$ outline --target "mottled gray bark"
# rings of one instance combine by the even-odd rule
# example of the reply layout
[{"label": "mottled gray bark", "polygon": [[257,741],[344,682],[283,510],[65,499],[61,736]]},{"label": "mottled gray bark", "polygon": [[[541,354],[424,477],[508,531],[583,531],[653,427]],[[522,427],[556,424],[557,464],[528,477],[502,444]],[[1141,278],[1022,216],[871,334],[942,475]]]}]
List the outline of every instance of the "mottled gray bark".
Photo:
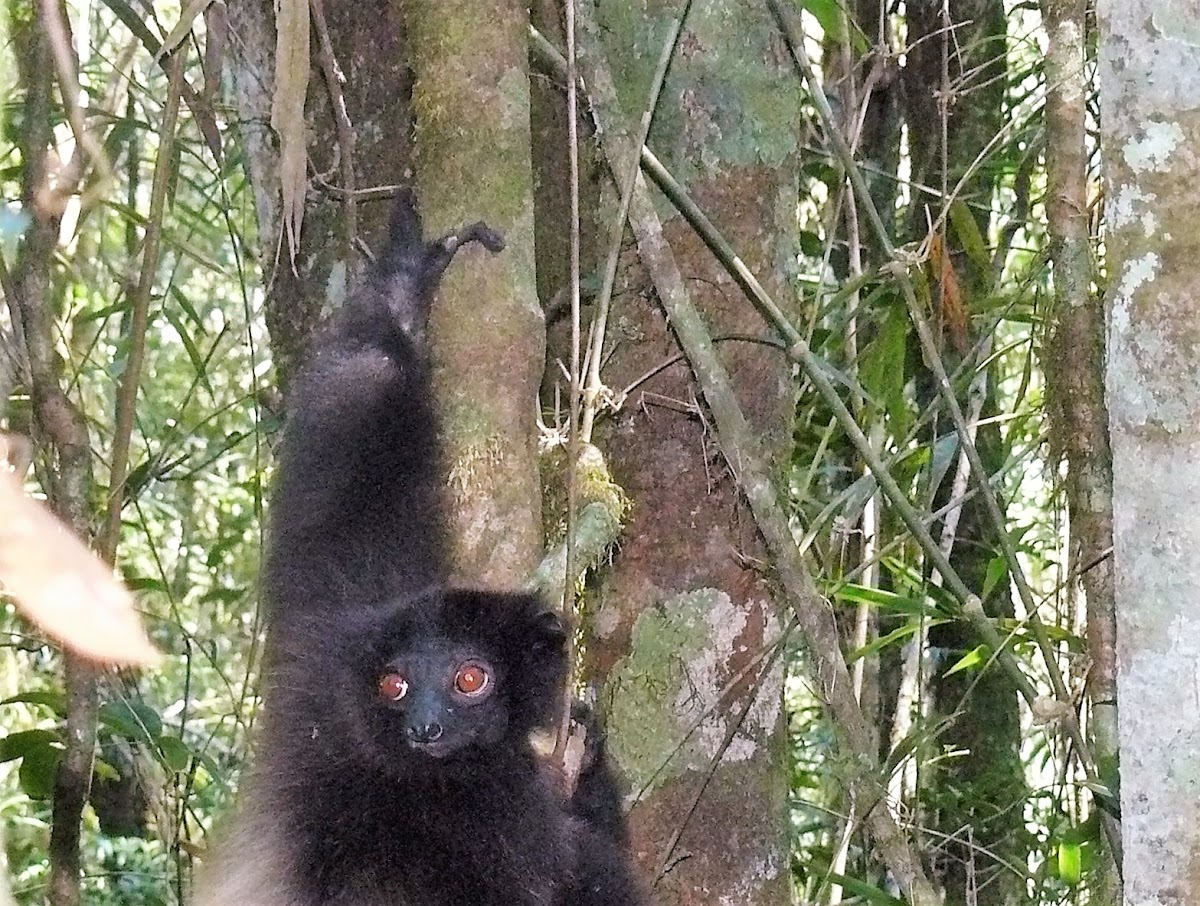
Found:
[{"label": "mottled gray bark", "polygon": [[1200,198],[1194,190],[1200,176],[1200,68],[1196,64],[1200,6],[1151,0],[1106,0],[1098,5],[1100,32],[1099,65],[1107,207],[1108,335],[1107,383],[1113,463],[1114,560],[1117,619],[1121,801],[1125,854],[1125,902],[1134,906],[1178,906],[1199,902],[1200,805],[1196,753],[1200,746],[1200,526],[1191,508],[1200,494],[1200,368],[1196,345],[1200,339],[1200,274],[1195,266],[1200,257]]}]

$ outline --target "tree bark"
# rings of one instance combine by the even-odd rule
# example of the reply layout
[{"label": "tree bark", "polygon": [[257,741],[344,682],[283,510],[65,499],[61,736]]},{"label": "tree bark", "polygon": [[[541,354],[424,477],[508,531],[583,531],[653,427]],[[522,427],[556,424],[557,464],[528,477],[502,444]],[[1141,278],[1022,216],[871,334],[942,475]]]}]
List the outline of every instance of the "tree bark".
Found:
[{"label": "tree bark", "polygon": [[[1066,487],[1071,535],[1070,574],[1083,590],[1087,611],[1089,727],[1101,779],[1115,791],[1118,750],[1116,634],[1112,566],[1112,463],[1104,389],[1104,320],[1101,297],[1093,291],[1092,247],[1089,226],[1086,136],[1086,0],[1042,0],[1043,17],[1048,36],[1046,63],[1046,160],[1048,189],[1046,207],[1054,274],[1054,318],[1045,364],[1053,443],[1068,460]],[[1095,869],[1096,894],[1101,905],[1121,901],[1120,872],[1110,853]]]},{"label": "tree bark", "polygon": [[536,566],[543,548],[535,405],[544,364],[545,332],[535,281],[527,7],[516,0],[454,0],[450,2],[409,4],[409,20],[416,75],[416,180],[428,228],[434,235],[466,221],[483,220],[505,236],[506,249],[494,258],[478,248],[465,252],[444,280],[429,324],[435,361],[435,385],[441,406],[453,507],[454,569],[461,581],[514,588],[524,582]]},{"label": "tree bark", "polygon": [[[629,529],[596,604],[584,671],[603,681],[616,762],[640,800],[632,812],[634,845],[646,869],[656,875],[656,902],[782,904],[788,901],[786,774],[781,699],[782,663],[771,654],[783,628],[775,592],[754,565],[763,550],[734,478],[712,441],[699,387],[685,362],[678,362],[634,389],[634,396],[598,433],[617,480],[633,501]],[[724,3],[695,5],[683,31],[649,141],[744,255],[748,265],[778,289],[785,286],[781,241],[795,190],[793,175],[797,110],[775,93],[767,106],[756,107],[754,86],[789,77],[774,28],[765,10]],[[602,130],[640,121],[663,37],[677,11],[675,4],[644,8],[605,1],[596,9],[600,27],[580,39],[616,74],[625,123],[600,123]],[[637,275],[618,288],[609,322],[605,384],[625,388],[679,352],[665,315],[639,291],[643,278]],[[793,403],[786,359],[760,345],[727,343],[720,352],[740,403],[770,454],[786,450]],[[763,324],[680,216],[664,215],[663,229],[675,260],[715,333],[761,333]],[[615,162],[619,182],[631,161]]]},{"label": "tree bark", "polygon": [[1200,309],[1194,304],[1200,289],[1195,263],[1200,255],[1200,201],[1193,189],[1200,176],[1200,161],[1193,151],[1200,140],[1200,82],[1195,76],[1195,35],[1200,34],[1200,9],[1191,3],[1166,6],[1154,0],[1098,3],[1102,139],[1106,170],[1108,289],[1108,355],[1106,375],[1113,463],[1114,558],[1125,901],[1130,904],[1186,904],[1200,901],[1200,877],[1194,868],[1200,847],[1200,803],[1195,794],[1195,751],[1200,742],[1200,708],[1195,691],[1200,660],[1200,524],[1185,508],[1200,492],[1200,386],[1196,379],[1196,344],[1200,331]]}]

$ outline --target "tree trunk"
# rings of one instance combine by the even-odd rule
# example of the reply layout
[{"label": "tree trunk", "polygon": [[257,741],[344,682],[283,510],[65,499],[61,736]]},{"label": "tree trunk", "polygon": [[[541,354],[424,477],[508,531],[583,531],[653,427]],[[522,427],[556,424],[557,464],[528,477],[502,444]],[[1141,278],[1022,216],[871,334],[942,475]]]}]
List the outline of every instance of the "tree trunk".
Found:
[{"label": "tree trunk", "polygon": [[461,579],[485,585],[515,587],[527,580],[543,550],[540,486],[534,408],[544,364],[544,324],[535,282],[528,56],[528,16],[526,4],[510,0],[410,3],[408,12],[416,74],[416,179],[428,229],[435,234],[467,221],[484,220],[504,235],[507,248],[494,259],[480,249],[466,251],[443,281],[430,324],[454,505],[454,568]]},{"label": "tree trunk", "polygon": [[[244,39],[232,43],[231,77],[247,153],[247,170],[253,183],[258,217],[260,259],[264,265],[264,284],[267,288],[266,317],[279,386],[285,393],[291,376],[303,359],[313,331],[323,315],[337,305],[357,284],[368,264],[357,247],[360,240],[378,251],[390,210],[390,193],[369,190],[408,182],[412,125],[410,107],[412,84],[404,25],[392,4],[370,0],[360,3],[322,3],[324,23],[313,23],[312,57],[305,112],[310,170],[315,170],[305,197],[303,225],[294,262],[283,229],[279,145],[271,129],[271,74],[276,72],[276,20],[271,0],[248,0],[230,5],[231,30]],[[327,65],[321,65],[324,41],[345,80],[337,85],[350,127],[351,146],[342,149]],[[363,191],[363,199],[347,193]]]},{"label": "tree trunk", "polygon": [[[679,348],[662,314],[631,280],[614,298],[604,382],[615,389],[633,386],[633,395],[599,434],[616,478],[632,499],[630,525],[592,618],[585,668],[591,678],[603,677],[616,762],[640,800],[632,814],[635,850],[655,879],[658,904],[781,904],[788,901],[786,779],[781,694],[783,666],[772,648],[780,639],[781,621],[773,591],[756,565],[762,548],[733,476],[717,452],[695,382],[685,362],[676,362],[640,386],[636,380],[677,355]],[[685,26],[649,142],[744,256],[747,265],[778,291],[784,287],[781,242],[794,204],[795,94],[757,92],[756,87],[790,77],[767,10],[722,3],[695,5]],[[603,47],[625,108],[625,129],[641,119],[661,43],[678,10],[604,1],[597,9],[601,28],[587,39]],[[747,416],[775,454],[787,449],[793,406],[786,359],[762,345],[722,343],[721,352]],[[676,261],[715,335],[763,332],[762,322],[683,220],[664,211],[664,227]]]},{"label": "tree trunk", "polygon": [[[1112,543],[1112,464],[1104,389],[1104,328],[1101,296],[1094,293],[1085,136],[1087,83],[1085,33],[1086,0],[1042,0],[1043,14],[1049,40],[1046,61],[1047,196],[1046,204],[1054,271],[1054,307],[1053,330],[1044,364],[1054,443],[1068,462],[1066,489],[1070,518],[1071,550],[1070,573],[1083,589],[1087,612],[1089,728],[1102,781],[1115,791],[1117,761],[1116,650],[1112,560],[1108,553]],[[1121,895],[1119,868],[1108,853],[1094,871],[1095,891],[1100,906],[1119,903]]]},{"label": "tree trunk", "polygon": [[1195,35],[1200,34],[1200,9],[1193,4],[1164,5],[1154,0],[1099,3],[1099,67],[1106,180],[1109,292],[1107,385],[1113,462],[1114,574],[1117,619],[1119,720],[1125,899],[1130,905],[1200,903],[1200,877],[1193,868],[1200,848],[1200,802],[1195,793],[1195,753],[1200,740],[1200,708],[1195,691],[1200,658],[1200,525],[1188,508],[1200,492],[1200,386],[1196,379],[1196,337],[1200,335],[1199,278],[1194,264],[1200,257],[1200,200],[1193,189],[1200,177],[1200,161],[1194,153],[1200,134],[1200,82],[1195,77]]}]

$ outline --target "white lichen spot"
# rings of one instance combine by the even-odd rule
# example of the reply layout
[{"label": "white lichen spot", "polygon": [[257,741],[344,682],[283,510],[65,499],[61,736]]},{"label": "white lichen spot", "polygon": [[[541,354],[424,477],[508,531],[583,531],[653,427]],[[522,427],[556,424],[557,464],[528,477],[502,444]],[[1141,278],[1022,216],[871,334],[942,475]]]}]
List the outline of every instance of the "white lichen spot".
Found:
[{"label": "white lichen spot", "polygon": [[[732,650],[733,641],[745,624],[745,615],[739,611],[728,594],[712,589],[712,604],[704,617],[709,626],[709,643],[702,647],[686,660],[683,681],[676,696],[675,707],[677,713],[687,716],[688,723],[705,717],[696,734],[697,747],[705,758],[714,758],[720,753],[728,730],[727,722],[717,708],[721,690],[722,669]],[[725,757],[734,758],[735,739],[725,752]]]},{"label": "white lichen spot", "polygon": [[1157,220],[1154,216],[1150,197],[1137,185],[1124,185],[1116,188],[1112,193],[1107,212],[1110,223],[1115,230],[1129,225],[1141,218],[1148,235],[1154,227],[1147,224],[1147,217],[1151,218],[1151,223],[1156,224]]},{"label": "white lichen spot", "polygon": [[713,649],[727,656],[733,652],[736,641],[746,627],[747,619],[745,611],[737,607],[728,594],[720,593],[714,606],[707,615],[707,620],[710,624]]},{"label": "white lichen spot", "polygon": [[335,260],[331,267],[326,282],[326,303],[332,310],[340,307],[348,294],[348,272],[345,261]]},{"label": "white lichen spot", "polygon": [[1124,157],[1128,166],[1136,172],[1155,171],[1165,171],[1169,165],[1171,155],[1184,138],[1183,130],[1176,122],[1168,123],[1150,123],[1145,126],[1142,138],[1132,140],[1124,147]]},{"label": "white lichen spot", "polygon": [[1156,277],[1160,267],[1160,259],[1156,253],[1151,252],[1139,258],[1130,260],[1125,266],[1113,299],[1110,330],[1117,334],[1127,331],[1130,326],[1130,312],[1135,292],[1143,285]]},{"label": "white lichen spot", "polygon": [[718,902],[723,906],[742,906],[746,903],[756,901],[763,887],[771,883],[779,876],[783,859],[779,851],[772,851],[765,856],[751,860],[733,884],[730,893],[721,895]]},{"label": "white lichen spot", "polygon": [[[1053,43],[1058,47],[1065,49],[1074,49],[1083,47],[1083,40],[1079,24],[1073,20],[1063,20],[1058,23],[1051,36]],[[1078,78],[1061,78],[1055,80],[1064,102],[1070,107],[1080,103],[1083,93],[1083,80]]]},{"label": "white lichen spot", "polygon": [[[752,685],[756,698],[739,729],[726,744],[730,729],[727,715],[740,712],[740,702],[721,704],[725,684],[731,681],[730,664],[746,647],[739,641],[748,624],[747,608],[739,608],[727,594],[718,591],[712,606],[705,615],[710,643],[687,660],[685,682],[678,693],[675,704],[677,712],[695,721],[707,712],[707,717],[696,732],[697,748],[707,758],[721,757],[726,762],[746,761],[754,757],[758,748],[758,739],[775,728],[782,702],[781,690],[783,679],[782,665],[777,662],[762,679]],[[778,621],[766,604],[762,611],[769,614],[764,638],[774,639],[778,631]]]},{"label": "white lichen spot", "polygon": [[[747,715],[747,725],[759,730],[764,734],[769,734],[777,725],[783,705],[782,689],[785,678],[785,671],[782,659],[776,658],[775,662],[758,684],[758,692],[756,700]],[[775,634],[769,634],[767,638],[773,638]]]},{"label": "white lichen spot", "polygon": [[1194,12],[1194,0],[1158,0],[1151,6],[1156,6],[1150,17],[1153,29],[1166,39],[1189,48],[1200,48],[1200,25],[1197,24]]},{"label": "white lichen spot", "polygon": [[595,613],[592,620],[592,630],[599,639],[608,639],[620,628],[621,613],[618,607],[605,603]]}]

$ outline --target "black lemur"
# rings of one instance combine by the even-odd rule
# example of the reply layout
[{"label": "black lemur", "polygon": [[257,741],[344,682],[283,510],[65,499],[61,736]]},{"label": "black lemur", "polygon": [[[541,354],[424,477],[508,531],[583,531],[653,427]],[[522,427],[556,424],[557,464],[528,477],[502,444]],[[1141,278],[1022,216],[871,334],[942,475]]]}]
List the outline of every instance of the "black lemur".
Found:
[{"label": "black lemur", "polygon": [[271,510],[264,587],[269,622],[264,710],[239,812],[198,880],[195,906],[639,906],[646,901],[633,875],[616,789],[594,729],[575,797],[566,797],[553,771],[530,749],[529,734],[559,714],[566,666],[566,626],[534,595],[455,588],[450,585],[438,429],[432,403],[424,330],[433,291],[459,247],[476,241],[495,253],[503,247],[499,236],[481,223],[426,243],[410,197],[397,204],[388,244],[367,282],[332,318],[294,387]]}]

